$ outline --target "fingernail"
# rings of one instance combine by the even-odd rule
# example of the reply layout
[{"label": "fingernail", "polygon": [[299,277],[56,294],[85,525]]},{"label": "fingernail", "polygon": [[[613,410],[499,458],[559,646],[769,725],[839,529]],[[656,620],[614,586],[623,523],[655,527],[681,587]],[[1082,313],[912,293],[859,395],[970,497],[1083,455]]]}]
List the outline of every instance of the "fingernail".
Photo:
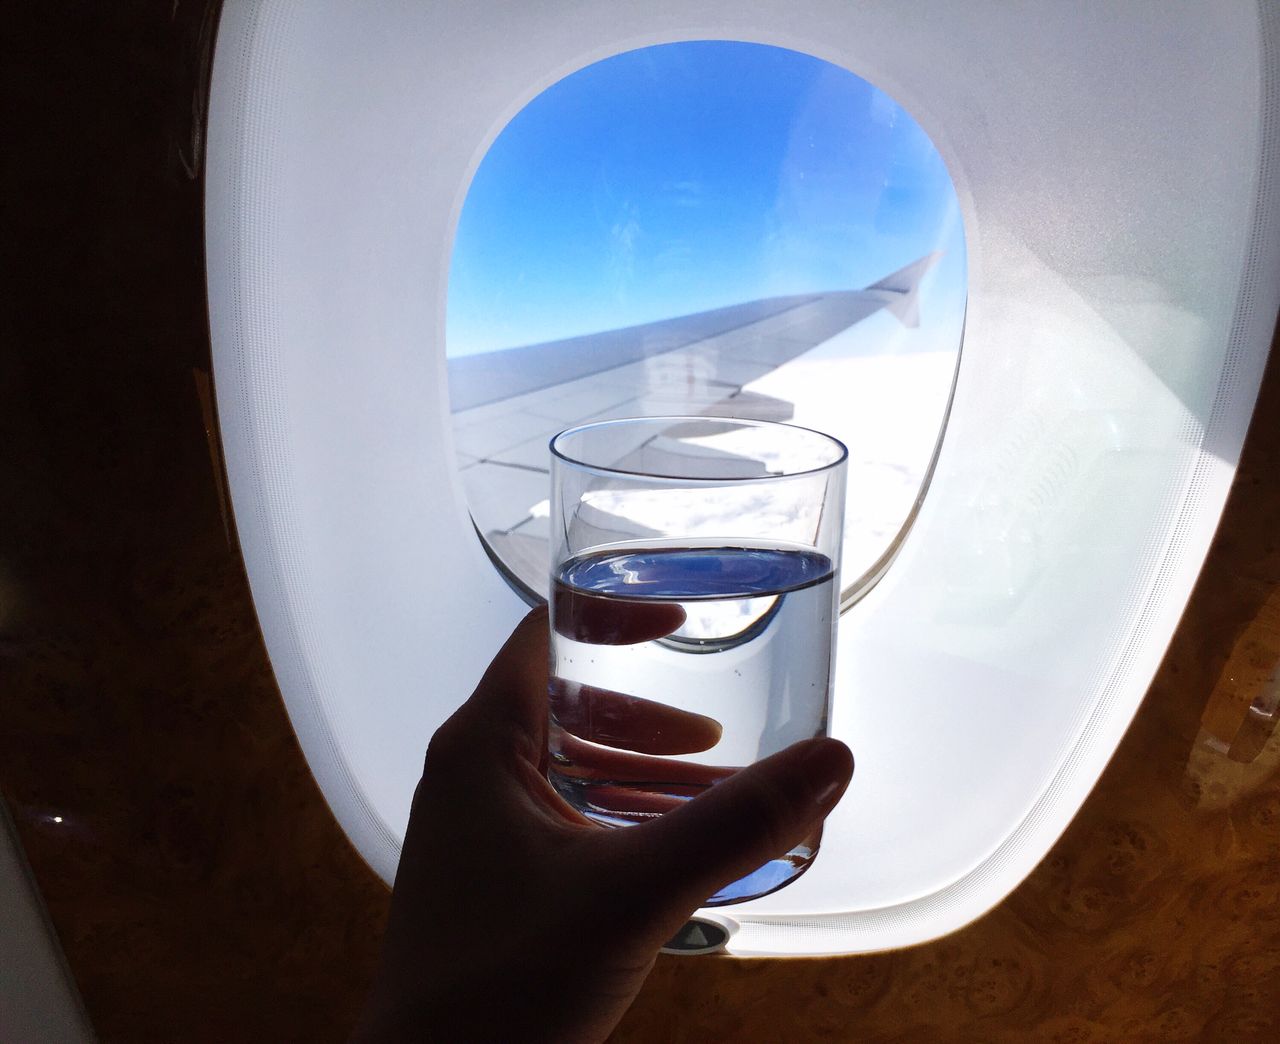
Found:
[{"label": "fingernail", "polygon": [[835,739],[814,740],[810,749],[804,752],[798,767],[803,777],[803,785],[808,789],[810,802],[819,807],[832,807],[845,790],[851,778],[854,763],[852,753],[846,745]]}]

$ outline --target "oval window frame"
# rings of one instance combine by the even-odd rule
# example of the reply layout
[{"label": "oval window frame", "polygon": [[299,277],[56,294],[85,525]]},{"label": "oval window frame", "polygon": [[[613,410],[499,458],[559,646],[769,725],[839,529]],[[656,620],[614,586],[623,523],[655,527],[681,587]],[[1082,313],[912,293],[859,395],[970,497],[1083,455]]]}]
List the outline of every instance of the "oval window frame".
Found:
[{"label": "oval window frame", "polygon": [[[926,139],[946,169],[950,186],[955,197],[961,248],[966,252],[964,284],[967,311],[970,227],[952,168],[932,135],[895,95],[869,77],[819,54],[798,47],[756,39],[692,36],[654,41],[638,46],[611,50],[558,75],[530,94],[492,129],[470,163],[463,188],[451,216],[451,229],[442,300],[448,301],[463,211],[476,178],[500,138],[529,107],[579,73],[618,58],[658,48],[710,43],[769,48],[821,62],[886,96]],[[846,579],[840,595],[839,611],[842,616],[865,597],[888,572],[906,540],[927,496],[945,438],[964,355],[965,315],[962,310],[949,387],[941,411],[936,436],[922,472],[916,492],[896,531],[887,541],[881,553],[857,575]],[[535,589],[487,538],[471,507],[470,497],[463,491],[475,538],[495,570],[524,603],[533,608],[547,603],[545,593]],[[448,334],[442,331],[441,338],[448,359]],[[447,326],[447,302],[442,326]],[[460,463],[465,456],[454,448]],[[856,491],[851,488],[845,496],[852,496]],[[820,341],[806,351],[822,346]]]}]

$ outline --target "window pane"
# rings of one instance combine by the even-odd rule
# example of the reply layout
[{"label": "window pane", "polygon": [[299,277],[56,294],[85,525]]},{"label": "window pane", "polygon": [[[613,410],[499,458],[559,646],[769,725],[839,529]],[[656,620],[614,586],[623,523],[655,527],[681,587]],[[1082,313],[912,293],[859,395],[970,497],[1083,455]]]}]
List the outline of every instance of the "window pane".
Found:
[{"label": "window pane", "polygon": [[[966,292],[963,231],[954,189],[941,157],[919,125],[887,95],[849,71],[797,51],[739,42],[703,41],[651,47],[618,55],[567,76],[531,101],[498,136],[476,172],[460,217],[450,276],[446,340],[456,449],[473,519],[495,559],[531,594],[546,591],[549,436],[573,423],[619,416],[697,414],[789,421],[832,433],[850,447],[844,574],[847,594],[893,544],[909,518],[938,444],[959,356]],[[708,438],[698,451],[733,457],[732,436]]]}]

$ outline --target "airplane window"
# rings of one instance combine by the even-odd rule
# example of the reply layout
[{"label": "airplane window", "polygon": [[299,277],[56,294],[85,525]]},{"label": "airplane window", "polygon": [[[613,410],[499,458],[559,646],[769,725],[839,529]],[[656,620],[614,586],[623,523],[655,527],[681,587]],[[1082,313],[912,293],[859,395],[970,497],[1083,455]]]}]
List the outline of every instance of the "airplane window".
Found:
[{"label": "airplane window", "polygon": [[[887,94],[844,68],[792,50],[741,42],[703,41],[654,46],[617,55],[571,74],[532,99],[498,135],[477,169],[459,218],[449,282],[446,336],[454,443],[472,518],[492,558],[527,598],[546,594],[550,436],[575,423],[622,416],[703,415],[786,421],[830,432],[850,447],[844,558],[846,606],[878,576],[913,515],[941,438],[959,358],[966,298],[965,240],[955,190],[940,155],[921,127]],[[741,450],[730,433],[701,440],[696,451],[730,462]]]}]

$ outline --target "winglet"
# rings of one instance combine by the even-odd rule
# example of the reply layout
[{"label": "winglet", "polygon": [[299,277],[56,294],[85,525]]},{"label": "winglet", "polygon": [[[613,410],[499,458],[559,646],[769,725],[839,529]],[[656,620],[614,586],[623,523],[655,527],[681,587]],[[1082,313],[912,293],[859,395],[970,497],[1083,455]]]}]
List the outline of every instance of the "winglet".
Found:
[{"label": "winglet", "polygon": [[865,288],[869,292],[875,292],[884,302],[885,306],[907,328],[916,328],[919,324],[919,311],[918,292],[921,279],[942,256],[942,251],[933,251]]}]

